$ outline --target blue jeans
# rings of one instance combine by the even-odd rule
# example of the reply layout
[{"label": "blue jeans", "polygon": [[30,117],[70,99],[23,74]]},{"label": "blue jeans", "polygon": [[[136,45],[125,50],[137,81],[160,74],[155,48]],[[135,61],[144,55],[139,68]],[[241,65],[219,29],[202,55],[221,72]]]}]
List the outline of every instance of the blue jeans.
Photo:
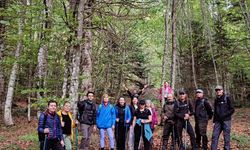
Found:
[{"label": "blue jeans", "polygon": [[231,120],[227,121],[223,121],[219,122],[217,120],[214,124],[213,133],[212,137],[211,150],[217,150],[218,143],[219,137],[222,131],[223,131],[224,141],[224,149],[226,150],[230,150],[230,138],[231,124]]},{"label": "blue jeans", "polygon": [[99,129],[100,131],[100,147],[103,148],[105,147],[105,130],[107,131],[109,138],[110,144],[110,148],[114,148],[114,136],[112,128],[108,128],[106,129]]}]

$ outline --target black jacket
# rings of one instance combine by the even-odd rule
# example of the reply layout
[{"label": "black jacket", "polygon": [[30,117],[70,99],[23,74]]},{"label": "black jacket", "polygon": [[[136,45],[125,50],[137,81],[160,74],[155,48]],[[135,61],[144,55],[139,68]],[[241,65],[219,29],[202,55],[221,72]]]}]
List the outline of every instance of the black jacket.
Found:
[{"label": "black jacket", "polygon": [[169,118],[165,121],[167,122],[169,120],[173,121],[174,119],[174,106],[175,102],[173,101],[174,102],[169,102],[167,101],[164,105],[162,111],[162,118],[164,118],[164,116],[168,117]]},{"label": "black jacket", "polygon": [[207,122],[210,118],[211,120],[213,115],[213,110],[211,106],[206,98],[202,98],[200,99],[196,99],[195,104],[195,120],[200,122],[200,121],[202,122],[203,121]]},{"label": "black jacket", "polygon": [[[131,114],[131,122],[130,123],[132,124],[135,114],[135,113],[137,109],[133,106],[135,105],[129,105],[130,110]],[[139,106],[138,105],[138,107],[139,107]]]},{"label": "black jacket", "polygon": [[194,114],[193,107],[189,101],[190,100],[185,100],[183,103],[182,101],[178,99],[175,103],[174,106],[174,114],[176,119],[179,120],[184,120],[185,114],[189,114],[191,116]]},{"label": "black jacket", "polygon": [[224,94],[220,97],[218,97],[215,99],[214,106],[214,120],[213,120],[214,122],[219,121],[226,121],[231,120],[231,116],[232,116],[235,110],[234,111],[234,107],[230,98]]},{"label": "black jacket", "polygon": [[78,109],[78,119],[81,124],[93,125],[96,124],[96,104],[92,102],[93,101],[86,99],[88,100],[80,101],[79,101],[77,105]]}]

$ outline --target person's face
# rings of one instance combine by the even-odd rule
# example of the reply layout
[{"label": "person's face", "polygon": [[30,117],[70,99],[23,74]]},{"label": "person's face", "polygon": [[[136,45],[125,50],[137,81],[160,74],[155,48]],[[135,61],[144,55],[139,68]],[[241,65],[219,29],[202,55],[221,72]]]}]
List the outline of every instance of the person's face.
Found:
[{"label": "person's face", "polygon": [[145,108],[145,104],[140,104],[140,109],[144,109]]},{"label": "person's face", "polygon": [[94,98],[94,97],[93,93],[89,93],[88,95],[88,99],[91,100],[95,99]]},{"label": "person's face", "polygon": [[168,94],[167,99],[169,100],[167,101],[173,102],[174,99],[172,94]]},{"label": "person's face", "polygon": [[124,98],[120,98],[119,100],[119,104],[123,106],[125,105],[125,99]]},{"label": "person's face", "polygon": [[151,107],[151,106],[150,102],[146,102],[146,107],[149,107],[147,108]]},{"label": "person's face", "polygon": [[203,98],[204,94],[200,92],[198,92],[197,94],[196,92],[196,97],[199,98]]},{"label": "person's face", "polygon": [[169,86],[169,83],[167,82],[164,83],[166,84],[164,85]]},{"label": "person's face", "polygon": [[183,93],[179,95],[179,97],[181,100],[185,100],[186,98],[186,94]]},{"label": "person's face", "polygon": [[103,101],[105,102],[103,103],[107,103],[109,101],[109,97],[107,96],[105,96]]},{"label": "person's face", "polygon": [[136,93],[138,92],[135,90],[133,90],[134,95]]},{"label": "person's face", "polygon": [[71,107],[70,103],[66,103],[63,107],[63,109],[65,112],[69,112],[71,108]]},{"label": "person's face", "polygon": [[135,97],[134,97],[132,103],[133,101],[134,106],[135,105],[138,103],[138,99]]},{"label": "person's face", "polygon": [[217,96],[222,96],[223,94],[223,90],[219,89],[216,89],[215,91]]},{"label": "person's face", "polygon": [[49,112],[53,113],[56,112],[57,105],[55,104],[57,103],[53,103],[53,102],[49,104],[48,107]]}]

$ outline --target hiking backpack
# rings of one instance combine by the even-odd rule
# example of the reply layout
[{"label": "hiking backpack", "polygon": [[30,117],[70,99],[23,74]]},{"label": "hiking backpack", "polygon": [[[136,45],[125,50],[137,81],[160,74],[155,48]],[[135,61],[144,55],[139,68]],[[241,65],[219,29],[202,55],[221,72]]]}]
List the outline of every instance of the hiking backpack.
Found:
[{"label": "hiking backpack", "polygon": [[[45,133],[42,133],[38,131],[38,135],[39,141],[44,141],[45,139]],[[44,130],[45,127],[45,124],[47,120],[47,115],[48,114],[44,113],[44,117],[42,126]]]}]

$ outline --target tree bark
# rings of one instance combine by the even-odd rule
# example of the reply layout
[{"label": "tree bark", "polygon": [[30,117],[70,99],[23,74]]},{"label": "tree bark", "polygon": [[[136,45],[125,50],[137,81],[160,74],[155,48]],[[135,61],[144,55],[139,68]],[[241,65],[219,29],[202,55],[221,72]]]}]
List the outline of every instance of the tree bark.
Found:
[{"label": "tree bark", "polygon": [[92,25],[93,1],[94,0],[87,0],[84,10],[85,10],[84,14],[85,20],[84,25],[86,29],[85,28],[84,35],[85,41],[84,46],[82,50],[82,69],[81,67],[82,72],[82,76],[84,77],[82,81],[81,88],[81,92],[85,93],[80,97],[83,98],[84,94],[88,91],[92,90],[92,80],[91,76],[92,70],[92,62],[91,58],[92,48],[92,42],[93,36],[92,38],[92,33],[91,29]]},{"label": "tree bark", "polygon": [[250,16],[249,11],[246,0],[239,0],[239,4],[243,15],[244,16],[247,28],[249,31],[250,33]]},{"label": "tree bark", "polygon": [[80,0],[79,2],[77,14],[77,23],[78,21],[77,33],[76,38],[77,36],[77,44],[73,46],[73,50],[72,69],[70,86],[70,93],[69,93],[71,105],[73,109],[73,116],[75,117],[77,109],[76,108],[76,102],[78,101],[78,97],[79,79],[79,70],[81,54],[81,48],[82,50],[84,45],[82,44],[83,38],[83,28],[84,10],[85,0]]},{"label": "tree bark", "polygon": [[[18,31],[19,38],[20,38],[17,44],[17,47],[15,53],[15,61],[12,68],[9,80],[7,94],[5,103],[4,116],[4,121],[5,125],[9,126],[14,124],[12,117],[12,103],[13,99],[14,91],[16,76],[18,72],[18,62],[23,45],[22,37],[24,25],[24,17],[25,11],[24,7],[21,11],[20,9],[20,17],[18,25],[19,26]],[[25,4],[25,2],[22,3]]]},{"label": "tree bark", "polygon": [[177,16],[176,12],[177,6],[177,0],[173,0],[172,3],[172,13],[171,17],[172,23],[172,55],[171,72],[171,86],[173,90],[175,89],[175,85],[176,79],[175,80],[176,74],[176,63],[177,47],[177,43],[176,26],[176,20]]},{"label": "tree bark", "polygon": [[163,54],[162,67],[162,76],[161,81],[162,93],[161,97],[162,95],[162,108],[165,102],[164,99],[164,90],[163,86],[165,81],[166,81],[167,65],[167,61],[169,53],[171,36],[169,34],[171,22],[170,23],[171,6],[170,8],[171,4],[171,1],[167,1],[165,12],[164,20],[165,26],[165,41]]},{"label": "tree bark", "polygon": [[42,45],[39,49],[38,56],[38,67],[37,65],[38,71],[38,78],[39,80],[37,84],[39,91],[37,94],[37,97],[39,100],[44,97],[45,92],[43,92],[43,91],[46,86],[47,67],[48,47],[45,43],[46,36],[47,34],[46,30],[50,29],[51,28],[50,13],[52,6],[52,0],[45,0],[43,1],[44,5],[44,10],[45,20],[42,27],[43,30],[41,34],[41,39]]},{"label": "tree bark", "polygon": [[[4,96],[4,82],[5,84],[4,77],[4,72],[2,62],[3,64],[3,60],[4,56],[3,58],[4,46],[5,48],[4,44],[4,40],[5,26],[4,24],[0,23],[0,104],[4,103],[3,102]],[[5,9],[6,5],[6,0],[2,0],[0,3],[0,9],[3,9],[1,10]],[[1,14],[0,16],[0,20],[4,20],[4,18]]]}]

